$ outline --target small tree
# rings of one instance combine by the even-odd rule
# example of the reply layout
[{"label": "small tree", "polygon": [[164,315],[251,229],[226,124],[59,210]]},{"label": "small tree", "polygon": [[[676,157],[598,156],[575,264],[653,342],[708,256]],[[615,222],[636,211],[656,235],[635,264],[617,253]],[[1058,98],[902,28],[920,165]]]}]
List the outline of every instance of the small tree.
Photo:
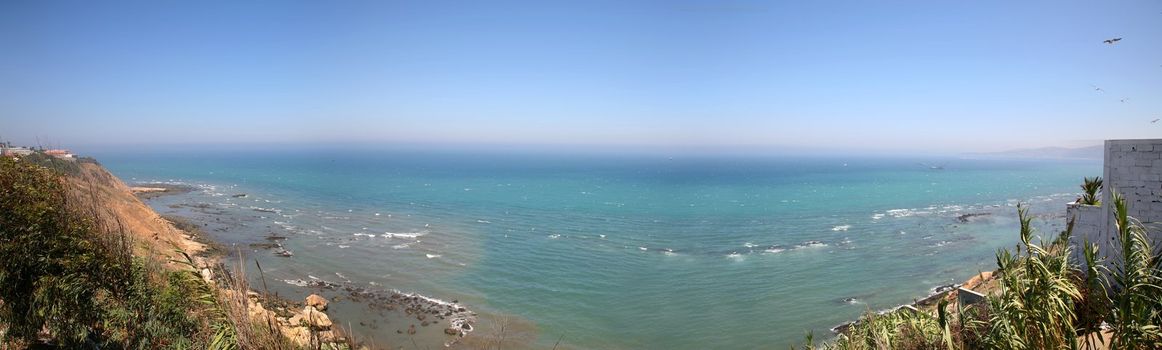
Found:
[{"label": "small tree", "polygon": [[1080,186],[1083,190],[1083,195],[1080,200],[1080,204],[1091,205],[1100,205],[1099,194],[1103,184],[1103,179],[1099,176],[1091,178],[1089,177],[1084,177],[1084,183]]}]

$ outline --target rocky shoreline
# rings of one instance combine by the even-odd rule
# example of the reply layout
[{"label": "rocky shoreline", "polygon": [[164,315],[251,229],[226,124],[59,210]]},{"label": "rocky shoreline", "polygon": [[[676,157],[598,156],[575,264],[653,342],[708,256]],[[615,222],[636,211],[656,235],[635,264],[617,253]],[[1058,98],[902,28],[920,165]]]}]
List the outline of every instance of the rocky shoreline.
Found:
[{"label": "rocky shoreline", "polygon": [[[458,300],[446,301],[429,297],[416,293],[408,293],[395,290],[378,290],[321,280],[303,280],[299,279],[283,281],[289,284],[321,290],[344,292],[348,300],[358,303],[364,303],[373,310],[392,311],[400,311],[419,322],[419,327],[444,326],[444,334],[457,337],[456,339],[446,342],[444,346],[450,346],[455,344],[474,330],[474,325],[477,320],[477,314],[460,305]],[[416,324],[412,323],[405,329],[396,329],[396,333],[414,335],[416,331]],[[372,325],[374,329],[379,327]]]},{"label": "rocky shoreline", "polygon": [[[303,303],[299,303],[267,293],[261,293],[248,287],[243,277],[237,276],[228,269],[221,261],[223,255],[221,250],[198,251],[194,256],[186,256],[189,261],[197,270],[204,282],[218,290],[220,299],[228,305],[240,306],[240,310],[245,310],[246,316],[254,323],[267,325],[296,345],[303,347],[326,349],[355,349],[353,342],[334,324],[326,313],[328,300],[318,295],[312,294],[305,299]],[[188,234],[182,238],[193,242],[206,240],[205,234],[200,234],[195,226],[191,231],[188,221],[182,225],[174,225]],[[368,349],[364,346],[357,349]],[[173,218],[166,218],[172,222]]]},{"label": "rocky shoreline", "polygon": [[[967,289],[971,289],[976,288],[986,283],[992,279],[994,272],[982,272],[966,280],[962,283],[947,284],[934,287],[928,295],[920,299],[916,299],[911,303],[904,304],[884,310],[877,311],[876,314],[882,314],[894,312],[903,309],[909,309],[915,312],[920,312],[920,310],[936,307],[941,300],[947,300],[954,301],[959,288],[963,287]],[[857,319],[852,321],[842,323],[833,327],[830,329],[833,334],[845,334],[852,327],[859,324],[862,319]]]},{"label": "rocky shoreline", "polygon": [[[333,323],[325,311],[329,302],[344,299],[366,306],[369,310],[397,312],[406,319],[415,320],[406,327],[393,330],[398,334],[415,335],[421,327],[442,327],[444,335],[449,336],[442,344],[449,347],[459,343],[474,330],[478,315],[455,300],[450,302],[418,294],[396,290],[376,290],[350,284],[326,281],[313,278],[309,280],[284,280],[289,284],[316,290],[301,303],[247,289],[244,294],[229,288],[232,273],[221,261],[227,252],[202,231],[202,227],[191,219],[167,214],[165,218],[185,233],[183,239],[200,242],[209,248],[206,252],[199,253],[195,259],[204,280],[222,289],[230,299],[236,299],[245,304],[251,318],[258,322],[277,325],[282,333],[295,343],[303,346],[344,343],[350,341]],[[194,187],[184,185],[147,183],[134,188],[134,195],[143,200],[195,191]],[[290,258],[294,255],[281,244],[289,237],[271,233],[263,243],[248,244],[251,249],[271,251],[274,255]],[[359,321],[360,326],[377,329],[380,325]],[[321,295],[325,292],[341,294],[329,300]],[[180,204],[201,208],[197,205]]]},{"label": "rocky shoreline", "polygon": [[165,183],[138,183],[130,186],[130,191],[140,199],[144,201],[149,199],[167,195],[173,195],[187,193],[194,191],[194,187],[179,184]]}]

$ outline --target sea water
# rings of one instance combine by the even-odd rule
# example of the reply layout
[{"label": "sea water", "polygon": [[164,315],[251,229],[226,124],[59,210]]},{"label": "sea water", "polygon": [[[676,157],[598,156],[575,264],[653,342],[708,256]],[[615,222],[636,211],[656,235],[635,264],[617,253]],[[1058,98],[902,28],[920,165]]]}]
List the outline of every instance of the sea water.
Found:
[{"label": "sea water", "polygon": [[[266,287],[297,299],[315,291],[341,299],[331,317],[361,338],[382,345],[413,346],[403,329],[416,322],[342,301],[343,291],[321,291],[299,286],[305,281],[324,281],[373,290],[398,290],[459,303],[479,313],[478,328],[468,339],[495,336],[503,324],[507,347],[632,349],[645,348],[779,348],[802,343],[808,331],[821,340],[831,336],[830,328],[868,311],[888,309],[928,295],[937,286],[960,282],[979,272],[995,269],[994,252],[1017,243],[1016,204],[1029,204],[1046,239],[1064,228],[1065,203],[1076,199],[1083,176],[1100,175],[1099,161],[995,160],[928,157],[600,155],[510,153],[290,149],[261,151],[198,151],[110,152],[96,156],[113,173],[130,183],[170,182],[195,186],[196,192],[147,201],[159,212],[189,217],[242,258],[255,285],[254,259],[261,263]],[[271,236],[286,237],[282,244],[295,255],[285,258],[253,245]],[[443,325],[433,325],[421,342],[441,341]]]}]

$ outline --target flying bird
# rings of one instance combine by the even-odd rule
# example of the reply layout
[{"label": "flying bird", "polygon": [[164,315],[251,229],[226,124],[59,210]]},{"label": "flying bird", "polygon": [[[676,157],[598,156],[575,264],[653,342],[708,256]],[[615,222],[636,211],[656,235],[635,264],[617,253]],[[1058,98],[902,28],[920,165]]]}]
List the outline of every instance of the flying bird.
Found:
[{"label": "flying bird", "polygon": [[1115,38],[1104,40],[1103,43],[1112,45],[1121,40],[1123,39],[1119,37],[1120,38]]},{"label": "flying bird", "polygon": [[1157,123],[1160,119],[1157,118],[1153,120],[1152,119],[1151,123]]},{"label": "flying bird", "polygon": [[1125,103],[1130,100],[1128,99],[1130,98],[1123,98],[1119,100],[1121,101],[1119,102]]},{"label": "flying bird", "polygon": [[1101,93],[1105,91],[1101,88],[1091,84],[1091,87],[1093,87],[1095,91]]}]

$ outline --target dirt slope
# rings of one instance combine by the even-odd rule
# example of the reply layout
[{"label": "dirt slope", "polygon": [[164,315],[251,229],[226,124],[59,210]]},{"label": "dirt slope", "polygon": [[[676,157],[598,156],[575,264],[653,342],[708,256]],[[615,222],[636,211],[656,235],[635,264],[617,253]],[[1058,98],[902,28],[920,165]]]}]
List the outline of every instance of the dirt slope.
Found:
[{"label": "dirt slope", "polygon": [[191,255],[204,251],[206,246],[192,240],[187,233],[176,228],[133,195],[128,186],[99,165],[91,163],[80,163],[81,170],[78,175],[67,177],[73,197],[85,208],[94,213],[100,219],[98,223],[107,232],[116,232],[123,229],[137,243],[135,249],[141,255],[155,254],[173,259],[185,260],[174,249],[180,249]]}]

